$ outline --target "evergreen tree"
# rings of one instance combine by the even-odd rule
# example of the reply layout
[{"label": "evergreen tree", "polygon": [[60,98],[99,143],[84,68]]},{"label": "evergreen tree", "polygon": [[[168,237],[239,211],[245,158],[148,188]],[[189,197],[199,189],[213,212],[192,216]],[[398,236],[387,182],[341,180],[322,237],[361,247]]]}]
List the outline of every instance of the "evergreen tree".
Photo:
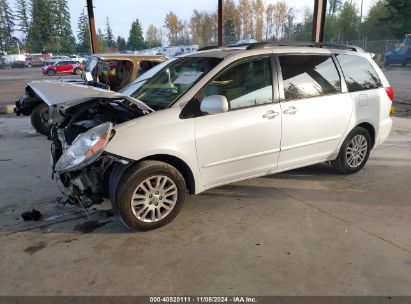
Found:
[{"label": "evergreen tree", "polygon": [[78,52],[83,53],[90,53],[91,51],[91,40],[89,24],[87,16],[84,11],[84,9],[79,17],[77,25],[78,35],[77,34],[78,43],[77,48]]},{"label": "evergreen tree", "polygon": [[224,44],[226,45],[230,45],[234,44],[237,40],[235,31],[234,22],[231,20],[226,20],[224,24]]},{"label": "evergreen tree", "polygon": [[128,48],[132,50],[141,50],[145,48],[145,43],[144,41],[142,27],[138,19],[136,19],[132,24],[128,40]]},{"label": "evergreen tree", "polygon": [[114,35],[109,22],[109,18],[107,17],[106,21],[105,38],[106,43],[107,47],[111,48],[115,47]]},{"label": "evergreen tree", "polygon": [[13,13],[7,0],[0,0],[0,52],[4,53],[9,52],[15,49],[16,45],[16,39],[13,35],[14,27],[14,18]]},{"label": "evergreen tree", "polygon": [[29,12],[29,8],[26,0],[17,0],[16,5],[16,19],[18,23],[18,27],[17,30],[19,30],[24,36],[26,38],[28,34],[30,25]]},{"label": "evergreen tree", "polygon": [[53,0],[53,23],[54,27],[53,31],[57,45],[57,51],[65,53],[70,53],[74,52],[75,48],[75,41],[74,36],[72,32],[70,20],[70,12],[68,8],[67,0]]},{"label": "evergreen tree", "polygon": [[99,28],[97,31],[97,39],[100,53],[104,53],[107,47],[106,40],[106,38],[101,29]]},{"label": "evergreen tree", "polygon": [[116,45],[119,51],[123,51],[127,49],[127,45],[126,41],[123,37],[119,36],[118,35],[117,41],[117,45]]},{"label": "evergreen tree", "polygon": [[385,5],[389,12],[389,16],[383,19],[386,22],[388,22],[395,35],[399,38],[403,38],[405,34],[410,32],[411,28],[411,6],[409,0],[387,0]]},{"label": "evergreen tree", "polygon": [[53,51],[57,48],[54,33],[54,29],[53,24],[54,20],[51,7],[53,6],[51,0],[32,0],[32,11],[31,9],[32,20],[28,35],[28,40],[29,52]]}]

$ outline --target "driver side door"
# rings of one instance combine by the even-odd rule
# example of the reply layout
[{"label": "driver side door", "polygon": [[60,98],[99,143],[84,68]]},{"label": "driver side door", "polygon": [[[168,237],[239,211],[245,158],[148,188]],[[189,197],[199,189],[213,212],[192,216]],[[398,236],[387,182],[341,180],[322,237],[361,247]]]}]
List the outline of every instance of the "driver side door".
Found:
[{"label": "driver side door", "polygon": [[281,131],[281,113],[279,103],[274,102],[273,91],[273,70],[270,56],[260,56],[235,63],[227,68],[205,86],[202,90],[202,97],[214,95],[221,95],[226,97],[229,104],[228,112],[211,115],[205,115],[195,118],[195,136],[199,168],[204,185],[208,188],[233,181],[266,174],[275,170],[280,149]]}]

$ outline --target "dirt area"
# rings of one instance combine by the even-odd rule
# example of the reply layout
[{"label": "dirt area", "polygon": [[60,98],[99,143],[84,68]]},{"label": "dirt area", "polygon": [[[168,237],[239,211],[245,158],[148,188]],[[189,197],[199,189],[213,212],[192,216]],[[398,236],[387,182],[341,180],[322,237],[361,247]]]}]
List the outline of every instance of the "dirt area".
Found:
[{"label": "dirt area", "polygon": [[76,77],[78,76],[49,76],[43,75],[40,68],[17,68],[15,69],[0,69],[0,105],[8,105],[13,104],[23,95],[25,87],[27,83],[33,80],[55,80],[62,77],[65,78]]}]

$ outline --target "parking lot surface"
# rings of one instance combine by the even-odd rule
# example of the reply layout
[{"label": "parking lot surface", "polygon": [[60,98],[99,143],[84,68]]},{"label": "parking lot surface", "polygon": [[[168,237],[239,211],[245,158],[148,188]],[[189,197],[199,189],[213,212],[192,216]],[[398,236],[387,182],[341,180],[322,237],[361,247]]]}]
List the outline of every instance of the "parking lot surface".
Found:
[{"label": "parking lot surface", "polygon": [[[27,117],[0,116],[0,295],[270,295],[411,295],[411,119],[394,118],[394,128],[386,143],[371,152],[371,157],[364,169],[355,175],[345,176],[336,174],[329,165],[323,164],[270,176],[245,181],[211,190],[189,199],[176,219],[162,229],[141,233],[130,233],[117,219],[106,212],[107,205],[91,210],[88,218],[81,209],[55,204],[61,194],[51,179],[50,164],[50,143],[42,136],[34,132]],[[39,222],[24,222],[19,214],[32,208],[39,210],[43,215]]]}]

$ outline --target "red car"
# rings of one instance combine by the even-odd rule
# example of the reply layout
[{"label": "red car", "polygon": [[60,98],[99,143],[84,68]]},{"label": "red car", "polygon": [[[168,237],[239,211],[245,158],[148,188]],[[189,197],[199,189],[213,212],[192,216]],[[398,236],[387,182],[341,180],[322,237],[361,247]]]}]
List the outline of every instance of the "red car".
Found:
[{"label": "red car", "polygon": [[52,76],[59,74],[71,74],[80,75],[83,70],[84,66],[80,62],[68,60],[61,60],[56,62],[55,62],[51,65],[46,66],[42,68],[42,73],[47,75]]}]

